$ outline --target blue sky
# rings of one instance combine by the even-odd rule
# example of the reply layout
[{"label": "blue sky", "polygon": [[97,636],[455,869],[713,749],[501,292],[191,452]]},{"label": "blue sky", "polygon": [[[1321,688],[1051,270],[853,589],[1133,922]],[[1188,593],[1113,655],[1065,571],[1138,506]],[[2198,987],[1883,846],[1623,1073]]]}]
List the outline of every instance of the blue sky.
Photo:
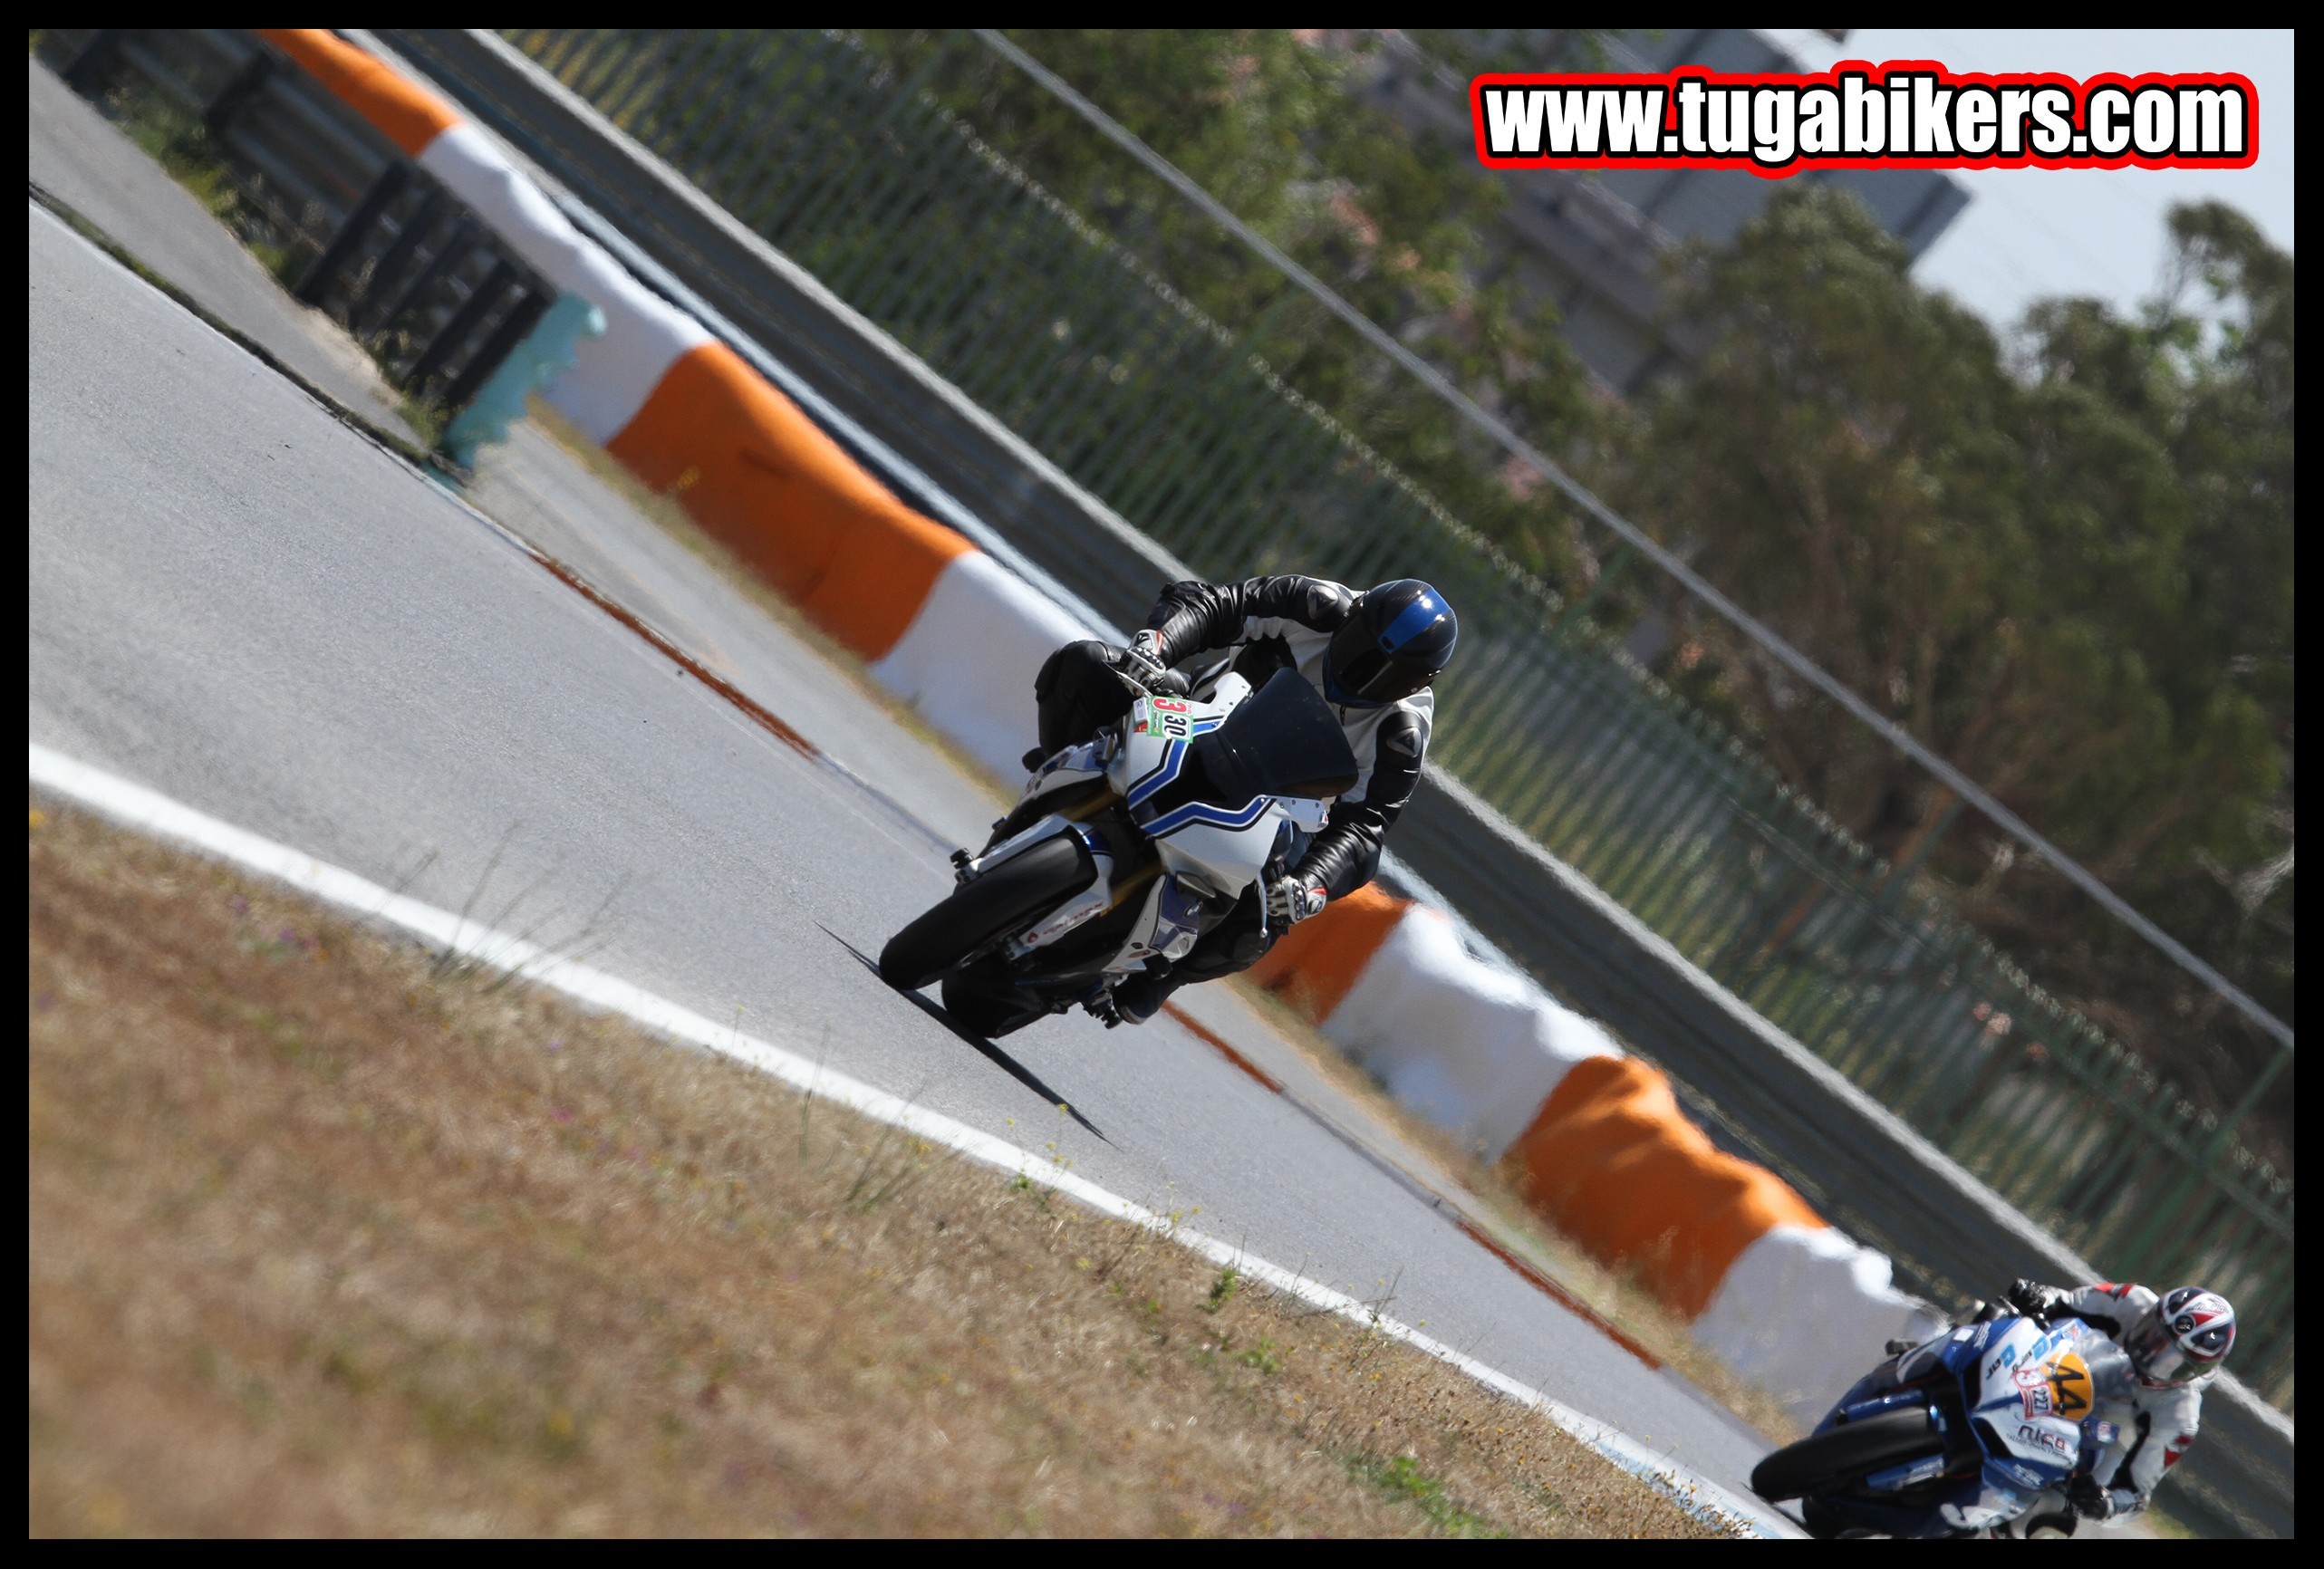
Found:
[{"label": "blue sky", "polygon": [[2260,91],[2261,159],[2246,170],[1953,170],[1972,198],[1970,205],[1916,265],[1922,282],[1950,292],[2001,328],[2009,328],[2035,299],[2065,294],[2096,295],[2126,311],[2155,291],[2165,273],[2165,214],[2174,202],[2221,198],[2246,212],[2281,247],[2294,245],[2294,37],[2290,31],[2207,31],[1862,29],[1851,32],[1842,45],[1806,30],[1764,30],[1764,34],[1816,70],[1843,59],[1932,58],[1960,71],[2054,70],[2080,78],[2101,72],[2235,71],[2249,76]]}]

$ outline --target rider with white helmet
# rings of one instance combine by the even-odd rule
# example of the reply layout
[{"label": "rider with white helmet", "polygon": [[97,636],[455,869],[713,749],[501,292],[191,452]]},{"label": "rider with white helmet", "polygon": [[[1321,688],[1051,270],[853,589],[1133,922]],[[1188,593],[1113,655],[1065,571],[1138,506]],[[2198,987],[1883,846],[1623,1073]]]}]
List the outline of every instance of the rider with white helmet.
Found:
[{"label": "rider with white helmet", "polygon": [[2088,1476],[2078,1479],[2068,1496],[2078,1513],[2095,1521],[2123,1518],[2145,1509],[2163,1475],[2189,1450],[2198,1431],[2203,1384],[2221,1368],[2235,1340],[2235,1311],[2223,1296],[2199,1286],[2180,1286],[2160,1295],[2141,1285],[2102,1283],[2064,1290],[2021,1279],[2011,1285],[2009,1301],[2021,1311],[2047,1319],[2076,1316],[2121,1344],[2139,1378],[2133,1401],[2135,1420],[2125,1425]]}]

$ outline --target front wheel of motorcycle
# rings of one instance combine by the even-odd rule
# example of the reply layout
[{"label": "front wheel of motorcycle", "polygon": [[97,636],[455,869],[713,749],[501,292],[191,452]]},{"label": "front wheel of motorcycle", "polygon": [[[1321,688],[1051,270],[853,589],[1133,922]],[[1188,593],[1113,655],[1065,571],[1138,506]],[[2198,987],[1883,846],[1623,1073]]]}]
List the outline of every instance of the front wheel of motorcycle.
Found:
[{"label": "front wheel of motorcycle", "polygon": [[1077,834],[1065,833],[1039,842],[967,883],[896,933],[882,949],[878,967],[883,979],[900,989],[917,990],[957,969],[995,942],[1090,886],[1097,872],[1093,856]]},{"label": "front wheel of motorcycle", "polygon": [[1754,1491],[1770,1501],[1798,1497],[1836,1488],[1887,1467],[1943,1451],[1945,1442],[1924,1408],[1910,1407],[1879,1413],[1809,1436],[1769,1455],[1756,1466],[1750,1480]]}]

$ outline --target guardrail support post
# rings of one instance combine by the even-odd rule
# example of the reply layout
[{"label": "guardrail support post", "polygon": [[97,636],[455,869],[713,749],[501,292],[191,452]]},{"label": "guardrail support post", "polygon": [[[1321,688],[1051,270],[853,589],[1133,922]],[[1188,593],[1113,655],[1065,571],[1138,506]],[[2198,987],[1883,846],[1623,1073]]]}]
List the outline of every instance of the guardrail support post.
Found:
[{"label": "guardrail support post", "polygon": [[320,307],[333,280],[357,249],[387,207],[402,192],[412,178],[412,168],[401,159],[390,163],[354,211],[302,278],[294,293],[303,303]]}]

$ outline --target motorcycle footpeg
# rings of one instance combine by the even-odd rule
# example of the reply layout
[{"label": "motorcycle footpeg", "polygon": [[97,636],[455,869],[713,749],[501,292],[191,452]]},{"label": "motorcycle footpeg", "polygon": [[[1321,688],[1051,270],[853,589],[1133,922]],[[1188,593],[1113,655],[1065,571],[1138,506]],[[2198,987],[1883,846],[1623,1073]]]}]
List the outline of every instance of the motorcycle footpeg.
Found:
[{"label": "motorcycle footpeg", "polygon": [[1109,1031],[1119,1026],[1123,1021],[1117,1006],[1111,986],[1100,986],[1084,998],[1082,1005],[1092,1017],[1100,1020]]}]

